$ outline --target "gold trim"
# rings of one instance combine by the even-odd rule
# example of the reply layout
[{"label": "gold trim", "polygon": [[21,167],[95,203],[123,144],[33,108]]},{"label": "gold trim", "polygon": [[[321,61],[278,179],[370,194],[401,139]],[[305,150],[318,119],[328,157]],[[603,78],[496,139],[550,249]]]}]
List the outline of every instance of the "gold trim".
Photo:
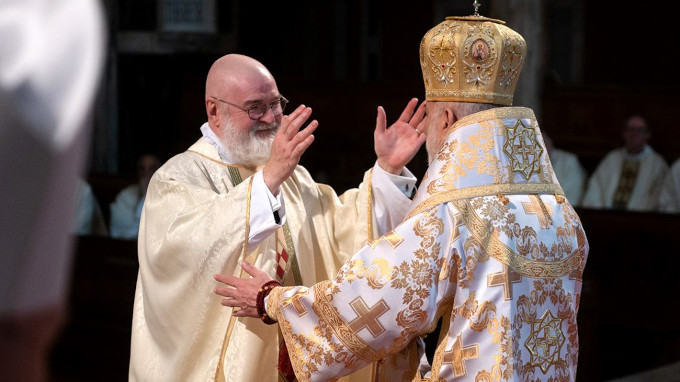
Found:
[{"label": "gold trim", "polygon": [[280,319],[279,314],[279,306],[282,294],[296,287],[290,287],[276,287],[271,290],[269,294],[266,298],[266,302],[265,309],[269,317],[274,318],[278,321]]},{"label": "gold trim", "polygon": [[[287,221],[283,226],[283,231],[288,252],[290,265],[290,270],[292,270],[294,279],[296,285],[302,285],[302,280],[300,271],[295,250],[291,233]],[[285,273],[284,276],[285,279]]]},{"label": "gold trim", "polygon": [[227,166],[230,178],[232,182],[232,185],[235,187],[243,181],[243,180],[239,171],[237,167],[233,166]]},{"label": "gold trim", "polygon": [[441,102],[474,102],[505,105],[510,106],[513,102],[513,95],[491,92],[464,91],[460,90],[436,90],[434,89],[426,91],[426,98],[428,101]]},{"label": "gold trim", "polygon": [[[297,380],[301,382],[309,381],[309,371],[306,370],[302,362],[303,358],[301,353],[302,349],[297,342],[290,323],[284,318],[282,310],[278,309],[275,314],[278,322],[280,331],[283,335],[283,341],[290,340],[290,342],[286,342],[290,361],[295,373]],[[268,298],[273,298],[272,293],[278,289],[286,289],[275,296],[280,297],[282,293],[293,288],[278,287],[273,289]],[[280,304],[276,301],[276,305]],[[288,346],[289,344],[294,346]]]},{"label": "gold trim", "polygon": [[236,164],[226,163],[220,160],[215,159],[208,156],[204,154],[194,150],[185,150],[188,152],[194,153],[206,159],[221,165],[224,166],[234,167],[241,168],[248,170],[252,172],[256,172],[258,167],[254,166],[241,164]]},{"label": "gold trim", "polygon": [[535,120],[536,118],[532,109],[524,107],[497,107],[478,112],[467,116],[460,119],[451,126],[445,134],[446,136],[450,135],[452,131],[474,124],[478,124],[489,120],[513,118],[514,119],[528,119]]},{"label": "gold trim", "polygon": [[326,281],[318,283],[314,286],[315,300],[312,307],[318,317],[326,321],[328,326],[334,333],[338,339],[347,349],[360,358],[366,361],[375,361],[385,356],[368,345],[362,338],[358,336],[340,316],[338,312],[326,295],[325,291],[331,281]]},{"label": "gold trim", "polygon": [[564,192],[559,184],[551,183],[505,183],[503,184],[491,185],[463,188],[439,192],[431,196],[420,203],[408,214],[404,220],[406,220],[431,208],[443,203],[460,199],[482,196],[505,194],[547,194],[564,195]]},{"label": "gold trim", "polygon": [[370,243],[374,240],[373,235],[373,231],[372,220],[373,212],[372,207],[373,201],[372,180],[372,176],[373,168],[370,168],[368,176],[368,183],[367,206],[367,242]]},{"label": "gold trim", "polygon": [[[215,382],[224,382],[223,364],[227,349],[230,337],[232,333],[235,322],[235,318],[232,313],[224,339],[218,365],[215,376]],[[248,189],[246,206],[245,233],[245,240],[243,244],[242,255],[242,260],[246,258],[246,254],[249,234],[250,227],[249,225],[250,217],[251,195],[252,187],[254,178],[250,176],[250,180],[248,184]],[[245,272],[242,268],[241,270],[239,278],[243,278]]]},{"label": "gold trim", "polygon": [[490,231],[488,226],[485,221],[476,214],[469,201],[464,200],[453,202],[463,215],[466,222],[466,226],[473,237],[480,243],[487,243],[486,248],[486,253],[501,263],[506,265],[515,272],[529,278],[559,278],[570,274],[576,269],[580,269],[580,249],[579,247],[565,258],[561,260],[551,262],[543,261],[533,261],[517,254],[508,246],[498,239],[498,235],[496,231]]}]

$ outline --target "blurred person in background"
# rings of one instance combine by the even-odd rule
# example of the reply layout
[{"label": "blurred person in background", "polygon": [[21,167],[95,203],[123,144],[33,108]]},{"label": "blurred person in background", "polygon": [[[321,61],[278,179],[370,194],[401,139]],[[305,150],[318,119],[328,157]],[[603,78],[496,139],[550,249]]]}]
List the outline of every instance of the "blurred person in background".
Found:
[{"label": "blurred person in background", "polygon": [[542,133],[545,145],[548,152],[553,169],[556,176],[565,193],[565,195],[573,206],[579,206],[584,191],[587,178],[586,173],[575,154],[558,148],[554,146],[552,139],[544,130]]},{"label": "blurred person in background", "polygon": [[140,156],[137,162],[137,182],[126,187],[117,194],[115,200],[110,205],[110,231],[111,237],[120,239],[135,240],[137,239],[142,208],[144,203],[149,182],[151,177],[160,165],[160,159],[154,155],[150,154],[145,154]]},{"label": "blurred person in background", "polygon": [[624,147],[610,151],[598,165],[590,179],[582,203],[583,207],[603,209],[611,209],[637,211],[656,211],[661,186],[668,170],[668,166],[664,159],[648,145],[651,135],[651,130],[645,119],[639,115],[633,115],[626,120],[622,134],[625,142]]}]

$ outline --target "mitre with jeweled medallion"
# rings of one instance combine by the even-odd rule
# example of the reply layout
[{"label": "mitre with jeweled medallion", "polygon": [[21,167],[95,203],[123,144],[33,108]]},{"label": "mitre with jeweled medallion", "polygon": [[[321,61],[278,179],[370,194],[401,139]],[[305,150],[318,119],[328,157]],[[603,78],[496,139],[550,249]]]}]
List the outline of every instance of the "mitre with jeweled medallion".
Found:
[{"label": "mitre with jeweled medallion", "polygon": [[421,42],[420,49],[420,60],[426,92],[426,99],[430,101],[455,101],[512,105],[514,92],[526,55],[526,43],[522,36],[505,25],[503,21],[475,15],[463,17],[449,17],[426,33]]}]

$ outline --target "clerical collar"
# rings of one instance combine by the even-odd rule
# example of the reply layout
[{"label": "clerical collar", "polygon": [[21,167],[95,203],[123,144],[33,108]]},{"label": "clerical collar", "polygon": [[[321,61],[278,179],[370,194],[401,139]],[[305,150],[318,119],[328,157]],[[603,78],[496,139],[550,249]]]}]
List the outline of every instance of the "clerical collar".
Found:
[{"label": "clerical collar", "polygon": [[221,160],[226,163],[236,163],[231,160],[226,147],[224,146],[219,138],[212,130],[207,122],[201,126],[200,130],[204,138],[211,144],[215,147],[219,155]]},{"label": "clerical collar", "polygon": [[647,156],[652,150],[650,146],[649,145],[645,145],[642,151],[638,153],[634,154],[629,154],[625,148],[623,149],[625,158],[631,160],[640,160]]}]

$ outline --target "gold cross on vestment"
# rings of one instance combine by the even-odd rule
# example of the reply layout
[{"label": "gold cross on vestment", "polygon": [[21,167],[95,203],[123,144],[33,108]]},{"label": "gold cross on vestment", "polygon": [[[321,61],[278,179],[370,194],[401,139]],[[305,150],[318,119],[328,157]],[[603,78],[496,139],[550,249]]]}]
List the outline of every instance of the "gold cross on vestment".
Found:
[{"label": "gold cross on vestment", "polygon": [[512,284],[522,281],[522,275],[514,272],[512,269],[505,264],[503,264],[503,271],[498,273],[491,274],[487,276],[487,281],[488,287],[491,287],[501,285],[503,288],[503,295],[505,300],[511,300],[513,295]]},{"label": "gold cross on vestment", "polygon": [[551,208],[543,203],[539,196],[535,195],[529,195],[530,202],[522,202],[523,207],[526,214],[534,214],[538,216],[539,222],[541,228],[546,229],[553,224],[551,216],[553,212]]},{"label": "gold cross on vestment", "polygon": [[282,310],[289,306],[293,306],[297,313],[299,317],[305,316],[308,312],[304,305],[299,300],[302,296],[307,294],[307,292],[302,293],[299,291],[292,296],[283,300],[281,307]]},{"label": "gold cross on vestment", "polygon": [[369,308],[367,306],[361,297],[358,297],[350,303],[350,305],[358,316],[355,319],[348,323],[349,327],[356,333],[357,333],[365,328],[367,328],[373,337],[375,338],[385,331],[384,327],[379,323],[378,318],[389,310],[388,305],[382,299],[376,303],[373,307]]},{"label": "gold cross on vestment", "polygon": [[396,249],[404,240],[398,233],[394,231],[390,231],[390,232],[379,238],[369,243],[369,244],[373,250],[381,241],[384,241],[391,245],[393,249]]},{"label": "gold cross on vestment", "polygon": [[467,373],[464,361],[479,358],[479,344],[476,344],[464,347],[462,345],[462,337],[460,334],[455,340],[452,349],[449,351],[444,352],[443,359],[442,359],[444,363],[451,363],[455,377],[465,376]]},{"label": "gold cross on vestment", "polygon": [[458,212],[453,215],[453,216],[455,223],[452,235],[451,241],[452,243],[456,241],[460,236],[460,231],[459,227],[463,226],[464,222],[462,213]]}]

